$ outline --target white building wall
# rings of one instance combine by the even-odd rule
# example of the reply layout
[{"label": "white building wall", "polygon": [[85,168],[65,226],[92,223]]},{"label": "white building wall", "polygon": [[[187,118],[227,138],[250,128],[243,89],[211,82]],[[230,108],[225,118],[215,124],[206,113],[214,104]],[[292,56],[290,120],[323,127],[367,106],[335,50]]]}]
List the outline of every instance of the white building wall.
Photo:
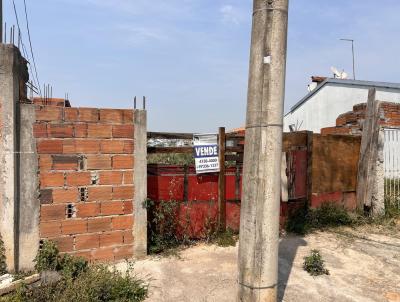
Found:
[{"label": "white building wall", "polygon": [[[304,103],[294,110],[292,113],[288,113],[284,118],[284,131],[289,133],[289,125],[294,124],[297,130],[308,130],[316,133],[320,133],[321,128],[336,126],[336,118],[341,114],[352,111],[354,105],[361,103],[366,103],[368,98],[368,90],[372,87],[366,86],[355,86],[343,85],[335,83],[327,83],[322,88],[313,95]],[[400,103],[400,89],[378,88],[376,98],[381,101],[394,102]]]}]

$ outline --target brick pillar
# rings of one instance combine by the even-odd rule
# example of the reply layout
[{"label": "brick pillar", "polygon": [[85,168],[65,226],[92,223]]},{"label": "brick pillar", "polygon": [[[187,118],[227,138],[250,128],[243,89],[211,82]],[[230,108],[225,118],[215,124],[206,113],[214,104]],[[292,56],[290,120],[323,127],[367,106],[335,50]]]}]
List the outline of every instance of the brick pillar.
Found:
[{"label": "brick pillar", "polygon": [[144,204],[147,198],[147,115],[145,110],[134,110],[134,155],[135,159],[134,168],[134,199],[133,204],[134,212],[134,226],[133,230],[134,244],[134,258],[144,258],[147,254],[147,210]]},{"label": "brick pillar", "polygon": [[20,159],[19,154],[19,127],[17,122],[19,119],[19,100],[24,97],[21,83],[26,83],[28,76],[26,60],[21,55],[19,51],[15,46],[11,45],[0,44],[0,103],[1,109],[0,120],[1,124],[0,131],[0,232],[4,242],[7,266],[10,271],[18,271],[18,249],[19,241],[18,237],[19,221],[19,202],[20,194],[18,189],[20,181],[19,178],[19,163]]}]

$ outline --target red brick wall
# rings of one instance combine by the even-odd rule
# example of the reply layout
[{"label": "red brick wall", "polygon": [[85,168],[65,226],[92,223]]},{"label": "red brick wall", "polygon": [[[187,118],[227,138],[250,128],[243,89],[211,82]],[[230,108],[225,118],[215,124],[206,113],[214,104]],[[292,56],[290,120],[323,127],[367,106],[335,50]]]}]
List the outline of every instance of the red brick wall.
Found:
[{"label": "red brick wall", "polygon": [[36,106],[36,122],[34,126],[39,162],[40,198],[41,205],[40,234],[41,239],[50,239],[56,242],[61,252],[65,252],[85,257],[90,260],[116,260],[131,257],[133,253],[133,168],[134,164],[133,149],[133,110],[81,108],[67,108],[48,106]]},{"label": "red brick wall", "polygon": [[[366,103],[362,103],[354,106],[352,111],[339,115],[336,121],[336,126],[321,129],[321,134],[325,135],[330,134],[339,134],[358,135],[362,135],[362,124],[365,119],[366,107]],[[380,123],[382,126],[389,127],[400,128],[400,103],[381,102],[380,110],[381,118]]]}]

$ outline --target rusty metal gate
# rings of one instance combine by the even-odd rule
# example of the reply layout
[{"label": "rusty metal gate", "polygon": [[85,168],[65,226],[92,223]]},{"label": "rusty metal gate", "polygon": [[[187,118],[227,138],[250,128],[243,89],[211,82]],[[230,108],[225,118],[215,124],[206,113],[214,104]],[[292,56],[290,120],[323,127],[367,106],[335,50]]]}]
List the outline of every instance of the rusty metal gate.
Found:
[{"label": "rusty metal gate", "polygon": [[384,131],[384,166],[385,188],[385,201],[387,206],[390,205],[395,206],[400,210],[400,129],[385,128]]}]

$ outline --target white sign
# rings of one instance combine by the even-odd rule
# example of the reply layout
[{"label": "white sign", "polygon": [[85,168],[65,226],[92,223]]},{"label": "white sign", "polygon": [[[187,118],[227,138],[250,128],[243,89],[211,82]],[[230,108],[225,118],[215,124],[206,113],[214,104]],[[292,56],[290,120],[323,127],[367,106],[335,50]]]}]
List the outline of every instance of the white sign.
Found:
[{"label": "white sign", "polygon": [[218,150],[218,138],[217,134],[194,134],[193,138],[194,152],[196,170],[196,174],[220,172]]}]

